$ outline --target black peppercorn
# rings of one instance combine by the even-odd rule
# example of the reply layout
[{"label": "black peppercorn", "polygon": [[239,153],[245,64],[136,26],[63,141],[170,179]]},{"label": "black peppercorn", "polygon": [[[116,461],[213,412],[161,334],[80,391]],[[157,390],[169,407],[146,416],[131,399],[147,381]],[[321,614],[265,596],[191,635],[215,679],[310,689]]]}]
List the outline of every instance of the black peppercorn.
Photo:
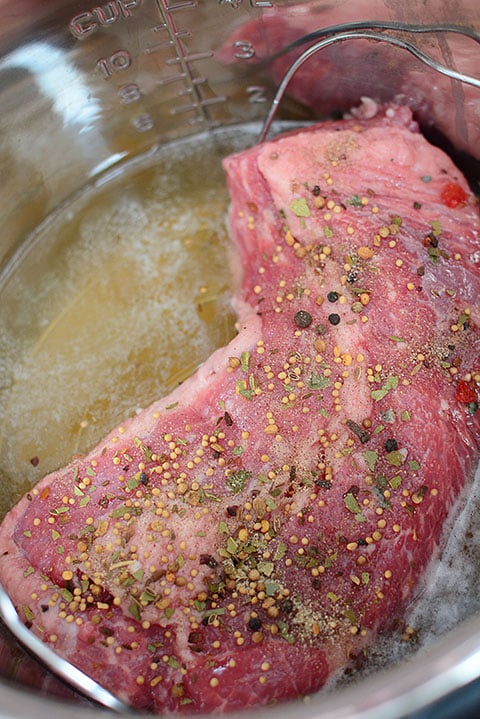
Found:
[{"label": "black peppercorn", "polygon": [[339,324],[341,320],[340,316],[336,313],[333,313],[328,316],[328,321],[334,326]]},{"label": "black peppercorn", "polygon": [[208,554],[201,554],[200,557],[200,563],[201,565],[205,565],[212,569],[217,567],[218,566],[218,562],[216,561],[214,557]]},{"label": "black peppercorn", "polygon": [[257,617],[251,617],[248,622],[248,628],[252,631],[257,631],[261,629],[262,625],[261,620]]},{"label": "black peppercorn", "polygon": [[332,291],[328,293],[327,296],[328,301],[332,303],[336,302],[339,298],[339,293],[334,291]]},{"label": "black peppercorn", "polygon": [[307,328],[312,322],[312,316],[306,310],[301,310],[296,313],[294,317],[294,321],[297,326],[301,328]]},{"label": "black peppercorn", "polygon": [[281,610],[288,614],[292,612],[294,608],[294,604],[292,600],[288,598],[284,600],[283,600],[280,605]]},{"label": "black peppercorn", "polygon": [[388,452],[394,451],[398,450],[398,443],[395,439],[391,438],[387,439],[384,445],[385,450]]}]

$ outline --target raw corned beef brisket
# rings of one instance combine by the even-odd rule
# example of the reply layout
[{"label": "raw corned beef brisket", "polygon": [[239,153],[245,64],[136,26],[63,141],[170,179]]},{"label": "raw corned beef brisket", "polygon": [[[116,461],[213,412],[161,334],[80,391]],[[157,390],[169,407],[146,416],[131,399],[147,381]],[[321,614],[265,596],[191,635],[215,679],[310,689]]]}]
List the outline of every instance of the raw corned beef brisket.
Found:
[{"label": "raw corned beef brisket", "polygon": [[370,120],[330,122],[287,135],[224,160],[231,197],[231,230],[244,274],[235,298],[239,335],[225,348],[219,350],[181,387],[114,431],[88,455],[47,476],[10,511],[0,529],[0,576],[26,623],[50,645],[134,707],[165,712],[202,712],[237,709],[310,694],[363,653],[379,632],[399,623],[424,569],[436,551],[445,519],[464,483],[472,478],[478,459],[479,224],[478,203],[450,159],[420,136],[408,109],[391,106]]}]

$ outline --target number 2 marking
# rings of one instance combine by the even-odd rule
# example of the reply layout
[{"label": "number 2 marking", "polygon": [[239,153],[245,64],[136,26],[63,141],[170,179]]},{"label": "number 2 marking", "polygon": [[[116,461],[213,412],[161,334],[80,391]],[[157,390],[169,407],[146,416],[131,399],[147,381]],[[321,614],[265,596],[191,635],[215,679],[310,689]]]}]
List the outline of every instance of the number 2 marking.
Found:
[{"label": "number 2 marking", "polygon": [[253,85],[247,87],[246,90],[248,95],[248,99],[249,103],[263,103],[267,102],[266,91],[265,86]]}]

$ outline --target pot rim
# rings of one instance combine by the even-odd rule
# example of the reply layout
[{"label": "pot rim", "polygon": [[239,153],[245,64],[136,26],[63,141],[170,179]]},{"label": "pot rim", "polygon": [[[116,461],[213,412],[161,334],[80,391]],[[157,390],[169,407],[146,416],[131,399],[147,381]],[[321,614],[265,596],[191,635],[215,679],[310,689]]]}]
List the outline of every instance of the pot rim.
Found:
[{"label": "pot rim", "polygon": [[[226,719],[269,719],[273,716],[277,719],[368,719],[399,719],[429,706],[456,691],[465,687],[480,676],[480,614],[477,613],[457,626],[440,639],[389,669],[364,678],[355,684],[337,691],[321,691],[316,695],[303,700],[242,712],[229,713]],[[29,719],[33,716],[48,715],[50,719],[96,719],[105,713],[105,709],[69,704],[64,700],[58,700],[16,687],[0,678],[0,719]],[[189,719],[200,719],[197,715]],[[160,715],[140,715],[146,717]]]}]

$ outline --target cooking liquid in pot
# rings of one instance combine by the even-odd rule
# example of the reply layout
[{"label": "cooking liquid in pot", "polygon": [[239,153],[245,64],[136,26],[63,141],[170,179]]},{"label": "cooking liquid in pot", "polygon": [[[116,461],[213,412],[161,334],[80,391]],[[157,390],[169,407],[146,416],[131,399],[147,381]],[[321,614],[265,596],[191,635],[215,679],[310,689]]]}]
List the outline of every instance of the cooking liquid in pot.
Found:
[{"label": "cooking liquid in pot", "polygon": [[228,197],[221,167],[214,148],[206,143],[199,149],[181,144],[173,155],[163,152],[94,187],[88,188],[44,223],[10,267],[0,287],[0,517],[46,473],[68,462],[73,454],[90,450],[115,424],[169,391],[194,372],[199,364],[234,335],[235,318],[229,302],[232,280],[228,257],[226,219]]},{"label": "cooking liquid in pot", "polygon": [[[69,462],[73,454],[87,452],[120,421],[165,394],[194,372],[197,366],[235,334],[235,317],[229,302],[233,277],[227,223],[228,198],[220,157],[256,142],[258,127],[241,132],[224,130],[216,139],[203,137],[201,142],[189,140],[137,160],[121,172],[113,172],[64,205],[36,231],[0,278],[0,519],[29,488],[50,471]],[[467,489],[445,531],[448,539],[442,560],[433,564],[405,623],[394,637],[382,637],[371,653],[371,660],[356,676],[387,667],[416,648],[425,644],[480,608],[480,562],[475,547],[480,547],[480,480]],[[0,673],[20,677],[18,656],[12,655],[11,666],[0,665]]]}]

